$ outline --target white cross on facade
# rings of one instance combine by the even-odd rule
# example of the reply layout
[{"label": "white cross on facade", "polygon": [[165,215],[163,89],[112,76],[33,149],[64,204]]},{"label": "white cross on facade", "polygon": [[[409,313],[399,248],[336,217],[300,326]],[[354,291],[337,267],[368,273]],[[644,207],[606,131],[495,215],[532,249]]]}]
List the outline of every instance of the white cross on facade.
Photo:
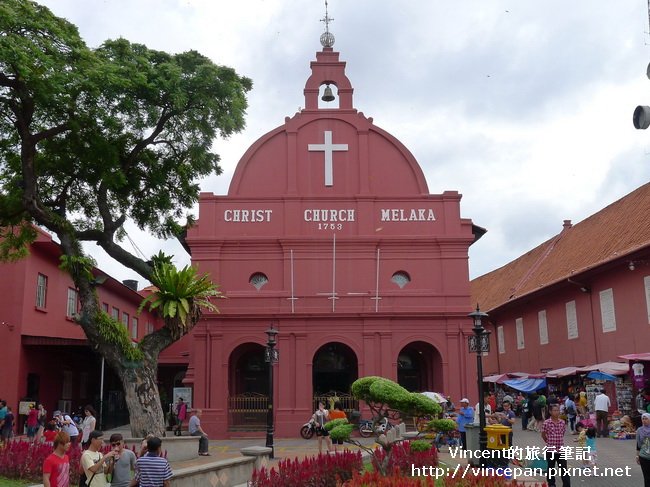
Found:
[{"label": "white cross on facade", "polygon": [[333,186],[333,151],[348,151],[348,144],[332,144],[332,131],[324,131],[324,144],[308,144],[308,151],[324,151],[325,165],[325,186]]}]

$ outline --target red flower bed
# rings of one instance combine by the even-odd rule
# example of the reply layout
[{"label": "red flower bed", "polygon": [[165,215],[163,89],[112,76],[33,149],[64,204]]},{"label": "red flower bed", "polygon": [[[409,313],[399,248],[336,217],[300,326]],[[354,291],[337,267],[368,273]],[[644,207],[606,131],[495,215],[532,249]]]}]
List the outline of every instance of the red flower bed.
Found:
[{"label": "red flower bed", "polygon": [[250,486],[257,487],[335,487],[352,478],[353,474],[361,470],[362,466],[362,458],[360,452],[345,451],[331,455],[320,455],[316,457],[308,457],[301,460],[295,459],[286,459],[279,462],[277,468],[254,470]]},{"label": "red flower bed", "polygon": [[[417,478],[405,476],[396,468],[391,476],[381,476],[377,471],[371,472],[366,472],[363,474],[355,473],[350,481],[343,483],[344,487],[433,487],[437,484],[434,476],[422,477]],[[464,479],[456,479],[448,476],[443,478],[443,485],[451,487],[523,487],[531,485],[516,482],[498,477],[477,477],[471,476]]]}]

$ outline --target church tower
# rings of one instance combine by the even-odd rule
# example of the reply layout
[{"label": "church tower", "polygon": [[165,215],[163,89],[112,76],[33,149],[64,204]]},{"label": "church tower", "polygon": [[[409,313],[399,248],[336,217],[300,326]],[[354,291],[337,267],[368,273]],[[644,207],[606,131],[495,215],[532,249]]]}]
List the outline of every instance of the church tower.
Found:
[{"label": "church tower", "polygon": [[201,194],[198,224],[188,232],[193,264],[219,284],[227,299],[219,301],[220,314],[207,314],[192,333],[186,384],[193,388],[193,405],[204,409],[202,424],[212,437],[258,435],[265,430],[268,389],[268,364],[265,360],[266,330],[271,325],[278,330],[274,401],[277,437],[297,436],[300,427],[313,412],[317,399],[337,394],[348,411],[365,407],[349,397],[349,385],[360,376],[377,375],[397,381],[411,391],[441,391],[457,400],[462,396],[475,397],[476,369],[466,350],[467,336],[471,335],[468,249],[475,239],[471,220],[460,217],[460,195],[455,190],[431,195],[421,168],[405,145],[354,108],[352,85],[345,72],[346,63],[339,59],[326,15],[321,45],[304,88],[305,107],[256,141],[240,159],[227,195]]}]

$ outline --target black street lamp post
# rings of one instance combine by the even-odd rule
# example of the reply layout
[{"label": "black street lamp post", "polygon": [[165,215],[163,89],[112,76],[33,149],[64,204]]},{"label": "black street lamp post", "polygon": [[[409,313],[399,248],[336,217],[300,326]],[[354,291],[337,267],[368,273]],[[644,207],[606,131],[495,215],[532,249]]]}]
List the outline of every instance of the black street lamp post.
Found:
[{"label": "black street lamp post", "polygon": [[270,458],[274,459],[274,410],[273,406],[274,390],[274,369],[273,365],[278,362],[279,356],[279,351],[275,348],[277,344],[276,337],[278,335],[278,331],[271,326],[266,332],[268,337],[267,346],[265,350],[265,360],[268,364],[269,377],[268,378],[269,391],[268,396],[267,424],[266,447],[271,448]]},{"label": "black street lamp post", "polygon": [[[468,315],[473,319],[474,323],[473,329],[474,335],[468,337],[469,351],[477,354],[477,363],[478,391],[479,397],[478,401],[479,407],[479,448],[481,452],[485,451],[487,447],[487,434],[485,430],[486,424],[484,397],[482,361],[482,355],[489,352],[489,338],[490,332],[484,329],[481,319],[489,317],[487,313],[481,312],[477,303],[476,310]],[[480,464],[483,465],[483,459]]]}]

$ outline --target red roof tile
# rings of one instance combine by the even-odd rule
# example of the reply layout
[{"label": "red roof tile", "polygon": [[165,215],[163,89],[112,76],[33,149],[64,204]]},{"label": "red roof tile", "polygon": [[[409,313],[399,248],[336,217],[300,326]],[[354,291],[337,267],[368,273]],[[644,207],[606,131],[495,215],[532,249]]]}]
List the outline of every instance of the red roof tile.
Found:
[{"label": "red roof tile", "polygon": [[564,228],[562,232],[506,265],[489,273],[474,279],[471,283],[472,303],[479,303],[482,310],[489,311],[509,302],[580,273],[639,250],[650,246],[650,182],[634,191],[570,228]]}]

